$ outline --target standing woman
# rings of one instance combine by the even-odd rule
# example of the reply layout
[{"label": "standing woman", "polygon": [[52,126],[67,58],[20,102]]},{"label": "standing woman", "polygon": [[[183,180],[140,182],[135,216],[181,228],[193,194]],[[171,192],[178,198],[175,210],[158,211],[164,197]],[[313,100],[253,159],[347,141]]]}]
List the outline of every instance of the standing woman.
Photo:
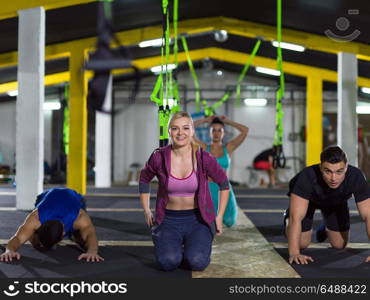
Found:
[{"label": "standing woman", "polygon": [[[192,142],[194,134],[194,127],[192,119],[187,112],[179,112],[174,114],[169,123],[169,131],[171,142],[168,146],[162,147],[153,152],[140,174],[139,187],[140,199],[144,212],[146,223],[151,227],[156,259],[161,268],[166,271],[174,270],[183,262],[192,270],[204,270],[210,263],[211,248],[214,234],[220,235],[222,231],[222,218],[227,204],[229,191],[229,184],[226,174],[213,157]],[[219,185],[221,192],[219,213],[216,218],[214,209],[207,182],[209,176]],[[158,187],[155,214],[155,220],[150,209],[150,183],[155,175],[158,179]]]},{"label": "standing woman", "polygon": [[[227,172],[231,164],[230,156],[239,146],[243,142],[247,136],[249,128],[239,123],[233,121],[224,116],[213,116],[201,119],[194,122],[195,127],[205,123],[210,123],[210,128],[211,144],[208,145],[196,138],[193,139],[205,150],[211,153],[215,157],[222,168]],[[223,218],[223,222],[226,226],[230,227],[236,224],[238,209],[234,193],[230,184],[229,200]],[[225,124],[233,127],[239,130],[240,134],[225,145],[223,145],[224,130]],[[219,210],[219,188],[214,182],[210,181],[209,186],[211,192],[212,198],[216,212]]]}]

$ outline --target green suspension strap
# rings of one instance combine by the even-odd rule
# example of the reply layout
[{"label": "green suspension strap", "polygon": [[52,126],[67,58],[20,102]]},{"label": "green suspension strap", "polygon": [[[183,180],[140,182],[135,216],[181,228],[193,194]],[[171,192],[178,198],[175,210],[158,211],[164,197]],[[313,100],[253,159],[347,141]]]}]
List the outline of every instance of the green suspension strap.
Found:
[{"label": "green suspension strap", "polygon": [[105,3],[103,3],[104,13],[107,18],[107,19],[111,21],[112,19],[112,11],[111,2],[112,4],[114,0],[98,0]]},{"label": "green suspension strap", "polygon": [[[159,134],[159,141],[160,147],[163,142],[160,142],[165,139],[164,133],[165,129],[164,127],[165,125],[165,119],[163,101],[163,76],[161,71],[159,75],[160,76],[158,76],[152,93],[150,97],[151,101],[155,102],[157,104],[158,108],[158,114]],[[159,98],[158,96],[159,93]]]},{"label": "green suspension strap", "polygon": [[240,93],[241,95],[241,84],[250,66],[254,59],[254,58],[258,51],[261,44],[261,40],[258,40],[255,45],[252,51],[252,52],[243,68],[241,74],[240,74],[237,82],[236,91],[235,106],[240,106],[241,98]]},{"label": "green suspension strap", "polygon": [[[168,126],[169,121],[173,113],[181,110],[179,103],[180,102],[178,90],[177,80],[176,73],[171,70],[167,71],[167,67],[169,63],[170,53],[170,46],[171,42],[170,37],[170,22],[169,13],[167,13],[166,24],[166,33],[165,37],[166,53],[166,78],[165,83],[166,89],[166,93],[164,98],[166,103],[165,107],[164,122],[164,139],[167,145],[169,139]],[[174,44],[173,49],[175,70],[178,66],[178,29],[177,31],[178,23],[178,0],[173,0],[173,20]],[[170,100],[171,98],[173,102],[171,105]]]},{"label": "green suspension strap", "polygon": [[[157,104],[158,108],[158,113],[159,135],[159,146],[161,147],[166,145],[168,141],[166,141],[166,115],[164,103],[163,98],[164,100],[164,83],[163,76],[164,68],[163,70],[164,62],[164,56],[165,56],[164,52],[166,48],[167,25],[168,5],[168,0],[162,0],[163,25],[163,33],[161,51],[161,70],[158,76],[152,93],[151,94],[150,99]],[[166,71],[167,69],[167,63],[166,65]]]},{"label": "green suspension strap", "polygon": [[[241,83],[244,79],[247,72],[255,56],[258,51],[261,44],[261,40],[258,40],[255,45],[249,58],[243,68],[237,82],[236,93],[236,97],[235,104],[236,106],[240,106],[240,95]],[[222,98],[218,101],[209,107],[208,106],[205,110],[205,115],[207,116],[211,116],[215,114],[217,109],[225,102],[229,99],[233,92],[232,90],[227,90]]]},{"label": "green suspension strap", "polygon": [[[200,113],[201,108],[200,107],[201,97],[199,81],[197,76],[191,59],[189,53],[187,43],[185,36],[181,36],[181,37],[183,48],[185,52],[189,69],[193,78],[195,89],[195,99],[196,111]],[[206,113],[207,108],[208,108],[206,100],[202,100],[202,105],[205,112]]]},{"label": "green suspension strap", "polygon": [[[172,72],[168,70],[169,59],[170,55],[170,22],[169,11],[167,7],[167,10],[165,20],[165,25],[166,23],[165,30],[164,44],[165,48],[165,76],[164,93],[165,91],[164,98],[164,103],[165,105],[169,104],[167,102],[169,98],[169,79]],[[163,63],[162,65],[162,72],[163,70]]]},{"label": "green suspension strap", "polygon": [[[168,134],[168,123],[172,114],[180,110],[179,101],[179,94],[178,90],[177,79],[173,72],[167,69],[170,61],[170,25],[169,4],[169,0],[162,0],[163,24],[163,34],[161,52],[161,71],[157,79],[152,93],[150,99],[157,104],[158,108],[159,138],[160,147],[167,145],[169,137]],[[174,46],[173,50],[174,54],[174,62],[177,68],[178,64],[177,52],[178,53],[177,33],[178,19],[178,0],[174,0],[173,11],[174,39]],[[170,106],[169,99],[173,99],[174,104]]]},{"label": "green suspension strap", "polygon": [[277,66],[280,73],[279,84],[279,88],[276,94],[276,125],[274,141],[274,149],[273,168],[284,168],[286,163],[286,159],[283,152],[283,118],[284,114],[282,108],[282,100],[284,96],[285,88],[284,76],[283,69],[283,62],[281,45],[280,45],[282,38],[282,0],[277,0],[277,39],[278,43],[277,52]]},{"label": "green suspension strap", "polygon": [[[172,107],[171,108],[171,112],[169,113],[173,114],[181,110],[180,103],[180,99],[179,95],[177,77],[176,72],[171,72],[170,83],[170,92],[171,96],[174,101],[174,103]],[[178,65],[178,0],[174,0],[173,17],[173,29],[174,35],[173,40],[174,38],[174,44],[173,49],[174,59],[175,69],[177,69]]]},{"label": "green suspension strap", "polygon": [[[255,56],[258,51],[261,44],[261,40],[258,40],[255,45],[249,58],[243,68],[237,82],[236,93],[236,97],[235,104],[236,106],[240,106],[240,95],[241,83],[244,79],[247,72]],[[222,98],[218,101],[206,109],[205,110],[205,115],[207,116],[211,116],[215,114],[217,109],[225,102],[229,99],[233,92],[232,90],[227,90]]]},{"label": "green suspension strap", "polygon": [[[164,111],[161,127],[162,125],[162,133],[161,137],[162,137],[160,146],[164,146],[168,144],[169,139],[168,130],[168,122],[170,118],[170,113],[169,100],[171,96],[170,92],[172,91],[170,84],[172,77],[172,71],[168,70],[168,68],[170,57],[170,16],[168,6],[168,0],[167,3],[166,19],[165,20],[166,24],[165,29],[165,36],[164,40],[165,52],[165,83],[164,81],[165,92],[163,100],[163,107]],[[163,63],[162,68],[163,70]]]},{"label": "green suspension strap", "polygon": [[227,90],[224,95],[220,100],[216,102],[208,108],[207,114],[205,111],[205,115],[207,116],[211,116],[215,114],[216,114],[216,109],[217,109],[225,102],[229,99],[233,92],[232,90]]}]

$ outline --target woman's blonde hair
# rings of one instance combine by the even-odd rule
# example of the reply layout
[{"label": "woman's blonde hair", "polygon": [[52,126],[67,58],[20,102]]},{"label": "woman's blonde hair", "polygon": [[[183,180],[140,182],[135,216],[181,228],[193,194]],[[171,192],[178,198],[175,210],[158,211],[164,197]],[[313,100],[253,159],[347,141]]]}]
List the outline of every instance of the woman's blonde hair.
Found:
[{"label": "woman's blonde hair", "polygon": [[[184,111],[178,111],[180,112],[176,112],[170,119],[168,125],[168,130],[170,130],[171,125],[173,121],[184,117],[189,119],[193,128],[194,132],[195,130],[193,120],[190,114]],[[200,146],[192,141],[191,140],[191,144],[193,152],[193,161],[196,162],[196,152],[199,148]]]},{"label": "woman's blonde hair", "polygon": [[169,121],[168,126],[168,128],[170,128],[173,121],[177,119],[184,118],[182,117],[188,118],[191,122],[192,127],[194,128],[193,120],[190,114],[184,111],[180,111],[178,112],[177,112],[173,115],[172,116]]}]

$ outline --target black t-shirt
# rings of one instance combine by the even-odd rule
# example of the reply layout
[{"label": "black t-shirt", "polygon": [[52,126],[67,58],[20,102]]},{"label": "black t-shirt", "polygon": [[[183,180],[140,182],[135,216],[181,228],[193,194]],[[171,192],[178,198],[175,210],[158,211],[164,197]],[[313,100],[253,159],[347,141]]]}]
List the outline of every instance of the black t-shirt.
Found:
[{"label": "black t-shirt", "polygon": [[259,154],[255,157],[253,162],[255,163],[259,161],[268,161],[268,157],[271,156],[273,156],[273,149],[271,148],[266,150],[265,150]]},{"label": "black t-shirt", "polygon": [[293,193],[312,202],[321,207],[331,207],[342,204],[348,200],[353,194],[356,202],[359,202],[370,198],[370,187],[360,169],[350,165],[348,165],[344,180],[339,187],[335,189],[331,189],[324,181],[318,164],[305,168],[294,177],[291,180],[289,184],[289,189],[288,196]]}]

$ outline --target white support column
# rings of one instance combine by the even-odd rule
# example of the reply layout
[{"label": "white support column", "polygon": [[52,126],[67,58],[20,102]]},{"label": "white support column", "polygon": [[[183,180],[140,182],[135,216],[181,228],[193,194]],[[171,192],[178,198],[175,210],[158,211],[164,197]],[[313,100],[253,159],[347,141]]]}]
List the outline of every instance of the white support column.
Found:
[{"label": "white support column", "polygon": [[16,103],[16,205],[17,209],[28,210],[32,209],[37,195],[43,191],[43,158],[44,154],[43,143],[44,135],[43,116],[44,88],[45,40],[45,9],[40,7],[19,11],[18,48],[18,95]]},{"label": "white support column", "polygon": [[355,166],[358,164],[358,134],[357,130],[358,126],[358,120],[356,110],[356,106],[358,97],[357,86],[358,68],[356,54],[342,53],[341,51],[338,55],[338,105],[337,128],[338,144],[347,154],[349,163]]},{"label": "white support column", "polygon": [[[95,187],[111,187],[111,141],[112,133],[111,122],[112,118],[110,114],[98,112],[96,112],[95,135]],[[107,111],[111,111],[112,107],[112,75],[109,80],[105,99],[103,109]]]}]

